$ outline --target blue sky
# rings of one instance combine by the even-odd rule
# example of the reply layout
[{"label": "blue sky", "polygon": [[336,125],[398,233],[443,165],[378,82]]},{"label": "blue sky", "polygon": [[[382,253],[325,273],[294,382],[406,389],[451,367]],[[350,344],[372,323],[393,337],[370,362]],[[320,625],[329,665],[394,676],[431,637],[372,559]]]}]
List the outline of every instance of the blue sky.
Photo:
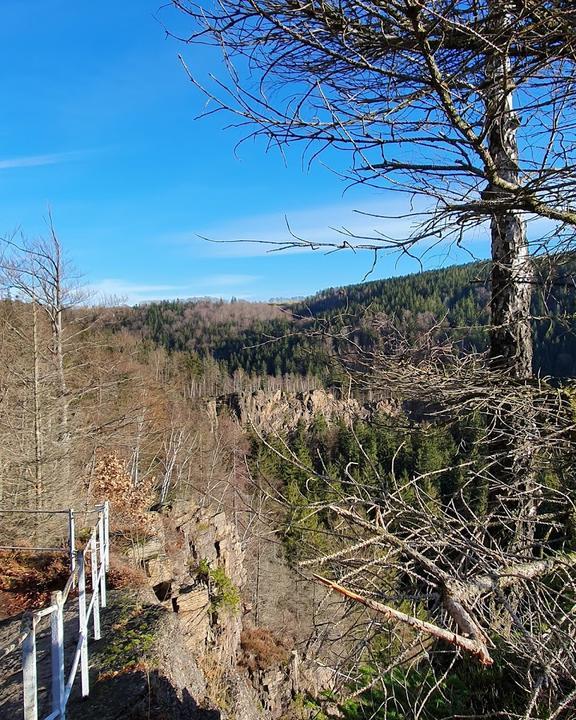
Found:
[{"label": "blue sky", "polygon": [[[260,245],[206,243],[198,234],[219,240],[288,238],[285,215],[296,233],[308,239],[329,240],[335,236],[334,228],[345,226],[355,231],[372,231],[379,223],[353,210],[390,213],[401,210],[396,197],[357,190],[344,193],[345,187],[335,174],[320,164],[305,170],[296,152],[285,163],[277,152],[267,152],[264,142],[247,142],[235,153],[238,132],[224,129],[230,120],[223,116],[195,120],[206,102],[189,82],[176,56],[183,51],[192,70],[221,72],[217,55],[203,47],[185,48],[167,37],[157,16],[161,0],[74,2],[67,0],[2,0],[0,12],[0,70],[3,99],[0,121],[0,232],[7,234],[17,229],[32,237],[46,232],[45,217],[50,206],[62,244],[88,283],[97,291],[134,303],[165,297],[215,296],[260,299],[306,295],[326,287],[361,281],[373,261],[368,254],[305,252],[270,254]],[[371,278],[418,270],[417,264],[385,256]],[[430,267],[468,259],[441,248],[426,261]],[[486,256],[485,239],[479,236],[472,246],[478,256]]]}]

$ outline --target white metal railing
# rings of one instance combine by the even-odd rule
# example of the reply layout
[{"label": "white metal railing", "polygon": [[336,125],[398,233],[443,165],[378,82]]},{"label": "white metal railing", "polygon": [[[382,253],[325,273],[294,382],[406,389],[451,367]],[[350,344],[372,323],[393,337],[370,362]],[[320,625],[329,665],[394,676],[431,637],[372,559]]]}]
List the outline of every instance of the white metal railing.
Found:
[{"label": "white metal railing", "polygon": [[[86,510],[76,511],[72,508],[61,510],[25,509],[0,509],[0,514],[45,515],[67,515],[68,544],[68,549],[71,571],[74,571],[76,561],[75,550],[77,516],[87,516],[99,513],[106,503],[91,510]],[[0,550],[4,550],[26,552],[44,552],[61,551],[63,547],[46,547],[23,545],[18,546],[12,545],[0,545]]]},{"label": "white metal railing", "polygon": [[[80,668],[82,698],[89,695],[88,648],[89,620],[93,620],[93,636],[96,641],[101,638],[100,607],[106,607],[106,572],[109,567],[109,508],[107,502],[95,508],[98,518],[91,531],[90,536],[83,550],[75,550],[74,511],[53,511],[68,514],[69,543],[71,571],[64,589],[53,593],[48,607],[24,615],[19,636],[9,647],[0,650],[0,660],[22,645],[23,708],[25,720],[38,720],[38,696],[36,642],[36,629],[43,617],[50,616],[51,628],[51,712],[41,720],[65,719],[65,711],[79,666]],[[78,630],[76,647],[69,672],[65,673],[64,608],[71,590],[77,586],[78,592]],[[86,565],[89,557],[91,568],[91,597],[88,602],[86,587]]]}]

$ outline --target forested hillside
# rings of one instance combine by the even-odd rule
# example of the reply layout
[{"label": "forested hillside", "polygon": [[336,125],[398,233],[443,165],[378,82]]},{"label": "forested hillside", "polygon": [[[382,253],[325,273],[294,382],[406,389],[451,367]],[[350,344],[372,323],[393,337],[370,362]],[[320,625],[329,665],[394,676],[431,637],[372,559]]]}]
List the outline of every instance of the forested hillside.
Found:
[{"label": "forested hillside", "polygon": [[[486,327],[489,320],[489,263],[476,262],[412,275],[323,290],[314,296],[295,304],[276,305],[241,301],[167,301],[147,304],[122,311],[117,325],[171,351],[186,351],[201,372],[202,365],[209,359],[216,360],[229,375],[240,369],[251,375],[313,374],[329,384],[334,380],[327,358],[344,350],[350,341],[369,349],[378,347],[391,328],[409,340],[433,328],[438,341],[448,335],[461,341],[462,348],[484,350],[487,345]],[[574,288],[563,281],[574,261],[566,260],[551,276],[547,263],[541,262],[533,296],[534,327],[536,342],[534,363],[536,371],[542,374],[561,377],[572,376],[575,371],[571,359],[576,351],[576,339],[572,331],[576,300]]]},{"label": "forested hillside", "polygon": [[[110,720],[576,720],[576,3],[565,0],[367,0],[168,0],[156,8],[139,1],[106,4],[105,0],[58,14],[57,3],[12,2],[3,14],[5,86],[11,104],[1,117],[4,226],[0,250],[0,717]],[[189,290],[285,298],[268,302],[200,298],[147,302]],[[411,260],[422,272],[383,280],[385,256]],[[476,262],[424,271],[433,257],[446,264],[453,251]],[[98,292],[126,294],[136,306],[93,298]],[[56,208],[71,255],[60,242],[51,207]],[[352,255],[374,261],[364,280]],[[337,282],[355,284],[304,294]]]},{"label": "forested hillside", "polygon": [[[523,674],[531,650],[494,610],[495,594],[473,609],[485,630],[474,639],[458,636],[473,657],[445,648],[442,631],[464,586],[474,595],[476,584],[521,562],[529,581],[546,565],[519,551],[507,551],[507,526],[488,540],[496,550],[487,554],[483,528],[500,523],[490,482],[507,491],[509,477],[502,462],[495,475],[488,437],[491,422],[490,383],[483,389],[468,368],[465,350],[485,347],[488,316],[487,266],[475,264],[326,291],[292,306],[241,302],[166,302],[134,308],[93,308],[74,301],[77,296],[56,262],[60,248],[55,241],[16,251],[2,277],[5,289],[18,289],[18,300],[7,293],[0,305],[3,367],[0,412],[4,429],[0,471],[0,495],[5,507],[83,507],[104,497],[110,498],[117,537],[114,551],[125,564],[126,549],[154,539],[144,518],[179,501],[213,505],[233,517],[243,535],[247,581],[242,595],[255,612],[245,626],[270,640],[292,628],[294,648],[306,648],[311,628],[302,617],[302,604],[315,616],[316,591],[295,589],[295,580],[310,564],[327,583],[342,576],[353,593],[372,587],[376,596],[440,636],[426,641],[430,656],[417,655],[418,673],[413,677],[404,662],[390,678],[382,671],[399,656],[413,658],[422,641],[417,631],[397,632],[388,623],[370,621],[370,633],[362,628],[362,614],[351,613],[349,625],[322,648],[322,657],[346,680],[342,686],[330,680],[345,720],[372,717],[412,718],[413,689],[424,688],[433,706],[424,717],[439,720],[456,708],[461,717],[497,712],[501,705],[521,708],[531,699],[495,676],[482,694],[465,692],[484,671],[474,658]],[[570,383],[527,383],[526,391],[536,390],[547,425],[540,438],[529,428],[534,467],[531,477],[543,502],[536,530],[547,554],[557,553],[560,569],[574,558],[572,494],[574,402]],[[428,333],[433,344],[456,338],[461,349],[450,357],[457,380],[449,383],[449,401],[440,413],[447,355],[426,379],[436,390],[430,407],[427,393],[416,407],[395,374],[384,378],[395,402],[361,404],[362,385],[356,397],[337,400],[337,394],[303,392],[338,383],[338,363],[327,360],[345,353],[351,342],[381,353],[396,336],[417,348],[419,336]],[[539,362],[569,368],[573,338],[570,332],[574,295],[560,268],[533,300]],[[9,521],[3,524],[4,537],[16,546],[48,537],[60,542],[61,527]],[[520,590],[545,608],[551,591],[557,604],[570,607],[558,574]],[[0,586],[2,605],[13,613],[31,601],[28,584],[5,580]],[[499,377],[495,393],[523,411],[514,382],[507,387]],[[373,713],[388,691],[395,693],[395,715]],[[42,294],[30,280],[30,262],[35,274],[60,292]],[[373,677],[384,677],[385,685],[354,698]],[[232,594],[236,608],[240,595],[228,576],[216,575]],[[203,555],[196,569],[209,585],[213,578]],[[251,415],[246,421],[233,407],[244,402]],[[14,573],[28,572],[25,561],[15,558]],[[416,363],[413,378],[419,381],[423,369]],[[513,511],[518,503],[514,494],[506,510]],[[484,643],[483,637],[494,638],[495,649]],[[554,322],[539,319],[551,311]],[[482,529],[469,534],[471,522]]]}]

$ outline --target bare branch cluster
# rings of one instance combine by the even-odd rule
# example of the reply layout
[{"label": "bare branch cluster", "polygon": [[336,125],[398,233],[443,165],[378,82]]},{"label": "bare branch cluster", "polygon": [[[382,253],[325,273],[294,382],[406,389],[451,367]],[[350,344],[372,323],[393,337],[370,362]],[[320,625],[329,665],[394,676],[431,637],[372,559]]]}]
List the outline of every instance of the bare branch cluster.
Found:
[{"label": "bare branch cluster", "polygon": [[[190,79],[210,98],[208,114],[222,110],[232,113],[249,136],[262,135],[279,148],[299,141],[305,144],[310,162],[324,152],[330,164],[334,150],[345,150],[349,168],[340,172],[351,181],[424,198],[412,215],[413,229],[408,239],[377,233],[367,238],[345,232],[328,245],[342,248],[351,244],[369,248],[408,247],[416,242],[463,241],[466,232],[496,213],[515,210],[553,222],[534,242],[535,249],[546,243],[553,247],[569,245],[576,220],[574,168],[576,129],[574,114],[575,11],[566,2],[516,2],[399,0],[392,2],[316,2],[285,0],[255,0],[246,4],[225,0],[215,3],[174,0],[173,5],[193,20],[193,31],[184,41],[220,45],[229,74],[229,81],[212,78],[207,85],[189,70]],[[491,134],[502,132],[501,123],[517,136],[518,158],[509,157],[514,173],[504,173]],[[306,239],[293,237],[288,243],[310,245]],[[486,67],[492,62],[496,66],[491,76]]]}]

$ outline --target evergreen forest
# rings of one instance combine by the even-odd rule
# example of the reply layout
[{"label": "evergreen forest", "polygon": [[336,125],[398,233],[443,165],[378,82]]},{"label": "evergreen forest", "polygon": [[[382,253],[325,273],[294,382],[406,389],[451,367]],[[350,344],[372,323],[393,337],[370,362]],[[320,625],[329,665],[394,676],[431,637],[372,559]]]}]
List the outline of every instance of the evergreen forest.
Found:
[{"label": "evergreen forest", "polygon": [[[463,350],[483,351],[487,346],[487,326],[489,319],[489,262],[474,263],[324,290],[305,300],[283,305],[237,301],[180,300],[151,303],[119,312],[115,327],[127,329],[168,350],[189,353],[191,363],[200,368],[208,360],[216,361],[229,375],[240,369],[249,375],[314,375],[329,387],[338,382],[329,359],[345,351],[351,342],[369,350],[382,346],[391,328],[408,342],[431,330],[439,343],[447,338],[458,343]],[[576,308],[576,289],[573,284],[574,258],[567,257],[552,266],[544,259],[540,262],[532,300],[533,327],[535,340],[534,371],[542,376],[572,377],[575,372],[576,337],[573,331]]]}]

